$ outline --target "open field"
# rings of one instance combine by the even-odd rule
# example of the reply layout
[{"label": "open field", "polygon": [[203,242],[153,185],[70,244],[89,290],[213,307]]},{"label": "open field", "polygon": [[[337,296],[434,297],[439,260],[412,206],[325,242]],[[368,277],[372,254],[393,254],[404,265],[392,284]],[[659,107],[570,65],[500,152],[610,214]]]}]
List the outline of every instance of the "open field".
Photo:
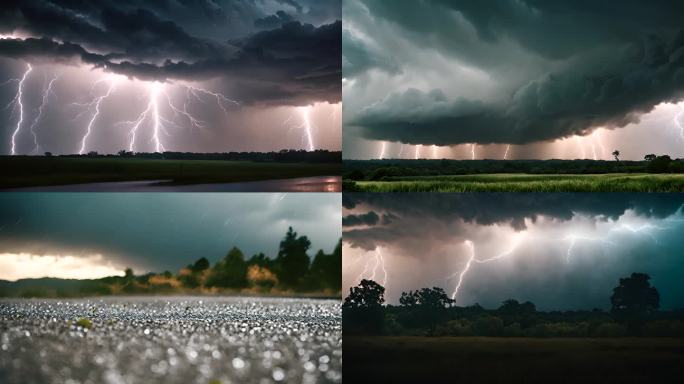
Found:
[{"label": "open field", "polygon": [[495,174],[393,177],[380,181],[357,181],[352,183],[345,181],[344,190],[364,192],[684,192],[684,174],[631,174],[620,173],[616,174]]},{"label": "open field", "polygon": [[265,382],[330,383],[341,382],[342,356],[341,312],[339,300],[179,297],[118,298],[57,300],[0,300],[0,383],[256,383]]},{"label": "open field", "polygon": [[612,338],[590,339],[586,338],[542,339],[517,338],[455,337],[365,337],[344,335],[344,352],[345,358],[343,377],[347,382],[406,383],[635,383],[679,383],[684,371],[684,340],[665,338]]},{"label": "open field", "polygon": [[5,156],[0,158],[0,166],[4,170],[0,179],[0,188],[6,188],[125,181],[148,180],[165,180],[167,184],[177,185],[198,184],[225,183],[321,176],[340,175],[341,164],[331,163],[290,163],[213,160],[170,160],[127,158],[89,158]]}]

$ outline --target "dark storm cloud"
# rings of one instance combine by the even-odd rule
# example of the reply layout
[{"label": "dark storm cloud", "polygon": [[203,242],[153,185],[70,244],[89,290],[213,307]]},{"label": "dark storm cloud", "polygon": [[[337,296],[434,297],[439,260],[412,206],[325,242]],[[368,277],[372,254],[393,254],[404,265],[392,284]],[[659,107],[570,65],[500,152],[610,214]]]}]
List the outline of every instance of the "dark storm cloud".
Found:
[{"label": "dark storm cloud", "polygon": [[[649,111],[659,103],[684,99],[684,33],[680,15],[684,13],[684,3],[677,1],[626,1],[617,5],[611,2],[569,1],[422,1],[387,2],[366,0],[361,8],[374,20],[421,49],[437,51],[458,65],[464,65],[484,71],[499,88],[497,97],[469,100],[467,88],[461,91],[463,98],[445,97],[446,90],[433,83],[431,90],[388,91],[388,96],[360,110],[347,124],[360,127],[361,136],[370,139],[397,141],[414,144],[508,143],[522,144],[584,134],[597,127],[619,128],[638,120],[638,115]],[[368,60],[359,60],[349,67],[350,75],[366,72],[381,66]],[[350,57],[364,57],[356,51],[361,46],[351,39],[343,43],[345,49],[350,46]],[[364,14],[350,5],[350,13],[364,20]]]},{"label": "dark storm cloud", "polygon": [[320,248],[330,253],[340,237],[339,194],[270,194],[184,194],[180,193],[158,194],[143,193],[119,194],[55,194],[8,193],[0,195],[0,252],[80,256],[100,253],[107,259],[143,270],[162,271],[166,269],[174,270],[204,256],[213,262],[223,257],[232,246],[238,246],[248,257],[258,252],[263,252],[270,257],[276,256],[279,242],[289,226],[312,241],[311,256]]},{"label": "dark storm cloud", "polygon": [[281,26],[294,20],[289,14],[281,10],[274,14],[262,18],[256,19],[254,23],[255,27],[259,28],[268,29],[273,29]]},{"label": "dark storm cloud", "polygon": [[[253,2],[183,2],[188,14],[185,21],[175,2],[162,2],[146,6],[141,3],[100,1],[95,3],[72,1],[33,1],[4,3],[0,16],[3,21],[0,32],[26,34],[36,39],[3,39],[0,43],[0,56],[20,59],[62,62],[75,60],[116,73],[144,80],[179,80],[198,81],[217,79],[232,85],[241,92],[240,100],[246,103],[261,102],[272,104],[303,105],[318,101],[340,102],[341,21],[325,19],[331,15],[339,15],[339,2],[306,6],[306,14],[291,15],[281,10],[274,11],[279,23],[273,23],[269,16]],[[184,26],[195,28],[197,12],[202,12],[207,20],[218,24],[214,35],[198,37],[190,33]],[[222,24],[235,18],[236,14],[246,17],[259,26],[222,35]],[[209,3],[217,7],[214,12],[205,12]],[[326,22],[317,26],[310,23],[318,20]],[[325,13],[320,8],[331,8]],[[315,11],[321,16],[310,16]]]},{"label": "dark storm cloud", "polygon": [[371,211],[363,214],[351,214],[343,217],[342,222],[342,226],[349,226],[347,227],[364,225],[371,226],[376,225],[380,220],[380,218],[375,212]]},{"label": "dark storm cloud", "polygon": [[344,233],[344,240],[354,246],[372,250],[379,244],[389,244],[407,239],[429,236],[451,236],[456,232],[454,227],[461,222],[485,226],[497,224],[508,225],[517,231],[526,229],[526,219],[534,222],[542,216],[562,221],[567,221],[578,215],[587,215],[603,220],[609,219],[614,220],[630,209],[638,215],[651,218],[665,218],[677,212],[684,203],[684,196],[677,194],[579,194],[575,193],[531,194],[522,193],[510,194],[506,193],[478,194],[377,194],[351,193],[344,196],[343,203],[346,209],[360,208],[367,209],[392,217],[387,221],[383,220],[382,225],[369,228],[348,229]]}]

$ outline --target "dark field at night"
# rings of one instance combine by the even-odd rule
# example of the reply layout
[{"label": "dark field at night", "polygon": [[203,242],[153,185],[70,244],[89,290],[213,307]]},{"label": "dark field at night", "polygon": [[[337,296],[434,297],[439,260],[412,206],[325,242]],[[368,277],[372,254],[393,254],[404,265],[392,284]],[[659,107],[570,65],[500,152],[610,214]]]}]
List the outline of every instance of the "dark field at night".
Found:
[{"label": "dark field at night", "polygon": [[350,382],[370,381],[377,383],[449,382],[508,383],[642,383],[646,382],[673,383],[679,382],[684,369],[684,340],[668,338],[553,338],[546,339],[530,338],[446,337],[369,337],[344,335],[345,364],[343,373],[344,379]]}]

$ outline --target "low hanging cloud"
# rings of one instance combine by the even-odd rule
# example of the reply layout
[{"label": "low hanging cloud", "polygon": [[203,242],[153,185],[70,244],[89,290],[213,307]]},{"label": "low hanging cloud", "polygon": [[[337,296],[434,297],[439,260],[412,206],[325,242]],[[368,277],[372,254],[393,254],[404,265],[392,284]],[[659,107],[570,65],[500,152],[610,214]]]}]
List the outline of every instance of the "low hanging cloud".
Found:
[{"label": "low hanging cloud", "polygon": [[357,215],[353,214],[348,215],[342,218],[342,223],[343,227],[358,226],[364,225],[371,226],[376,225],[380,220],[380,218],[375,212],[371,211],[366,213]]},{"label": "low hanging cloud", "polygon": [[421,239],[436,238],[448,239],[458,235],[462,225],[471,224],[482,226],[503,225],[518,231],[525,231],[528,221],[533,223],[543,217],[558,221],[568,221],[580,215],[590,216],[598,220],[616,220],[628,211],[646,218],[662,219],[674,214],[682,209],[684,198],[677,194],[645,194],[614,193],[606,194],[556,193],[539,194],[531,193],[455,194],[395,194],[351,193],[344,196],[343,203],[349,222],[344,226],[360,225],[360,215],[356,211],[364,210],[387,217],[365,228],[349,228],[344,231],[344,241],[354,247],[371,250],[378,246],[398,242],[416,243]]},{"label": "low hanging cloud", "polygon": [[[344,77],[365,79],[349,89],[350,93],[377,95],[349,112],[348,126],[357,127],[362,138],[425,145],[486,144],[499,143],[522,144],[554,140],[575,135],[586,135],[599,127],[614,129],[639,121],[639,116],[662,102],[676,102],[684,99],[684,29],[677,14],[684,12],[683,3],[675,1],[636,1],[620,5],[587,3],[580,1],[496,1],[487,3],[468,1],[409,2],[389,5],[375,0],[354,1],[345,6],[345,18],[349,17],[354,29],[345,29],[343,47],[351,47],[347,61],[354,64],[344,67]],[[364,51],[370,54],[373,44],[360,45],[360,36],[375,40],[375,44],[401,43],[414,49],[390,51],[392,58],[383,61],[364,60]],[[481,88],[488,90],[486,95],[477,95],[477,86],[462,84],[453,68],[471,68],[482,75]],[[409,73],[413,82],[380,92],[375,91],[398,73]],[[452,65],[436,64],[420,60],[432,54]],[[390,71],[385,63],[403,63]]]}]

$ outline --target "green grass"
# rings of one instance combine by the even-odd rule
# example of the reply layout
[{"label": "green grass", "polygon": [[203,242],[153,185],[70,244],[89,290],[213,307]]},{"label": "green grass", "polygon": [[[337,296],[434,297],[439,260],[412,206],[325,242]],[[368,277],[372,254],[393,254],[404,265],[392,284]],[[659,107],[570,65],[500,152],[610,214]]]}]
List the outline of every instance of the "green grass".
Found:
[{"label": "green grass", "polygon": [[684,340],[665,338],[557,338],[545,339],[466,337],[366,337],[345,335],[343,347],[344,361],[343,375],[345,382],[408,383],[642,383],[650,382],[669,383],[678,383],[684,368]]},{"label": "green grass", "polygon": [[[684,174],[600,174],[578,175],[494,174],[479,174],[473,175],[433,176],[396,178],[386,181],[359,181],[355,183],[354,190],[361,192],[684,192]],[[345,190],[350,189],[345,184]]]},{"label": "green grass", "polygon": [[81,158],[5,156],[0,158],[0,166],[3,171],[0,180],[0,188],[23,187],[49,185],[58,185],[99,182],[147,180],[170,180],[174,184],[222,183],[318,176],[340,175],[341,165],[332,163],[285,163],[211,160],[168,160],[117,158]]}]

